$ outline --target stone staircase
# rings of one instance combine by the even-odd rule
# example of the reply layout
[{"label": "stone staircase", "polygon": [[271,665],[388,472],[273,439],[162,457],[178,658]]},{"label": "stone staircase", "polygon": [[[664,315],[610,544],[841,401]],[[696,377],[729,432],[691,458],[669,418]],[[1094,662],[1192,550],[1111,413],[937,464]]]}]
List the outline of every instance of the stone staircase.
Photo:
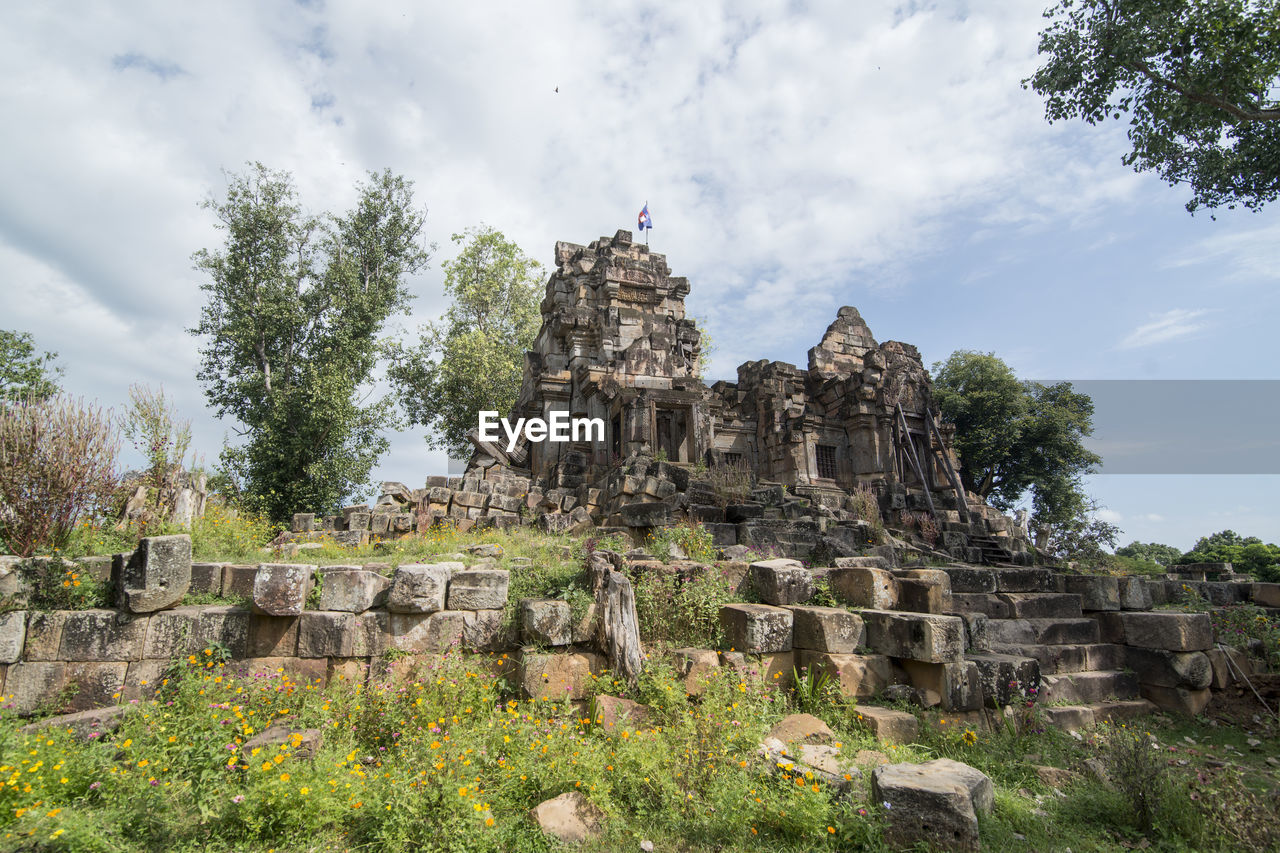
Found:
[{"label": "stone staircase", "polygon": [[[1155,705],[1139,697],[1138,676],[1126,670],[1124,646],[1102,642],[1100,623],[1082,612],[1082,595],[1057,592],[1052,573],[1045,569],[1015,567],[975,571],[970,567],[945,568],[952,580],[954,612],[984,622],[986,650],[967,655],[986,672],[1001,664],[1006,672],[1039,673],[1037,703],[1051,724],[1072,730],[1109,720],[1126,719],[1155,711]],[[1027,659],[1036,661],[1033,668]]]},{"label": "stone staircase", "polygon": [[969,539],[971,548],[977,549],[980,557],[979,562],[986,565],[1001,567],[1008,567],[1016,565],[1017,556],[996,538],[989,535],[971,535]]}]

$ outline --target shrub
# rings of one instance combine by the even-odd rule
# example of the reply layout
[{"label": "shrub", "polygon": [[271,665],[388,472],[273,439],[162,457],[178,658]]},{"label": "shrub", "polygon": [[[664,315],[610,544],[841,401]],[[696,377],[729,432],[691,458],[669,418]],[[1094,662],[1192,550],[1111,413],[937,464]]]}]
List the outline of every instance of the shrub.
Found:
[{"label": "shrub", "polygon": [[675,567],[651,565],[631,577],[636,601],[637,617],[642,637],[646,640],[668,642],[677,646],[716,648],[722,644],[722,631],[719,619],[720,608],[734,599],[727,580],[721,572],[711,569],[685,574]]},{"label": "shrub", "polygon": [[718,553],[712,535],[700,523],[687,521],[670,527],[660,529],[651,535],[648,543],[650,552],[655,556],[665,559],[679,558],[681,552],[685,558],[700,561],[714,561]]},{"label": "shrub", "polygon": [[31,592],[28,607],[39,610],[78,610],[111,606],[109,584],[100,582],[72,563],[65,561],[58,555],[51,558],[38,557],[27,559],[18,565],[18,570],[29,585]]},{"label": "shrub", "polygon": [[1263,656],[1269,668],[1274,669],[1280,668],[1280,624],[1261,607],[1243,604],[1213,609],[1208,612],[1213,625],[1215,640],[1247,652],[1257,645],[1261,646]]},{"label": "shrub", "polygon": [[875,492],[869,487],[860,484],[857,489],[850,493],[847,504],[851,513],[855,518],[871,524],[873,540],[878,543],[884,541],[884,522],[880,512],[879,502]]},{"label": "shrub", "polygon": [[819,714],[832,703],[839,694],[829,672],[824,669],[806,667],[799,670],[793,669],[792,700],[797,710],[802,713]]},{"label": "shrub", "polygon": [[209,561],[252,561],[259,555],[260,549],[268,544],[278,532],[278,526],[274,525],[264,516],[234,508],[219,501],[209,501],[203,517],[193,519],[190,528],[182,531],[190,533],[194,559]]},{"label": "shrub", "polygon": [[716,465],[708,470],[704,479],[712,488],[717,505],[722,506],[741,503],[749,499],[755,476],[744,462],[739,462]]},{"label": "shrub", "polygon": [[129,388],[130,404],[123,423],[124,434],[147,460],[150,487],[155,490],[157,512],[161,518],[166,518],[172,509],[172,501],[176,492],[176,476],[182,469],[183,461],[191,441],[190,420],[178,420],[175,408],[168,402],[162,388],[156,392],[148,386],[135,384]]},{"label": "shrub", "polygon": [[56,396],[48,401],[0,405],[0,541],[13,553],[26,557],[43,548],[59,548],[66,544],[81,517],[103,514],[117,484],[116,462],[119,449],[118,430],[112,414],[84,401]]},{"label": "shrub", "polygon": [[1158,744],[1138,732],[1120,728],[1111,733],[1104,742],[1103,758],[1108,774],[1124,798],[1136,825],[1144,833],[1150,833],[1155,827],[1171,788],[1168,769]]}]

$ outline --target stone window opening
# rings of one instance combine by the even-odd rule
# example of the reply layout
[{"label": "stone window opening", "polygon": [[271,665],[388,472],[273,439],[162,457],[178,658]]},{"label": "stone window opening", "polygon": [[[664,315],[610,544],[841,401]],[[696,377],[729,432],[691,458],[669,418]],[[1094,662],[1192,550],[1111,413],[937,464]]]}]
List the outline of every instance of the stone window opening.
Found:
[{"label": "stone window opening", "polygon": [[817,475],[820,478],[835,480],[838,476],[838,469],[836,449],[833,445],[817,444],[815,448],[815,456]]},{"label": "stone window opening", "polygon": [[655,442],[658,451],[663,453],[668,461],[677,462],[689,462],[688,442],[688,429],[689,419],[687,410],[678,408],[664,408],[660,407],[655,410]]}]

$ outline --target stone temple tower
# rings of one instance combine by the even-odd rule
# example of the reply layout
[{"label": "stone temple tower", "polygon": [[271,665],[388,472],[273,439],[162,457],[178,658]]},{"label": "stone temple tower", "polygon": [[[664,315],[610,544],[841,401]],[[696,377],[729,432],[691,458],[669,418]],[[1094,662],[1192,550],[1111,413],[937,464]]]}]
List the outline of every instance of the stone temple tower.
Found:
[{"label": "stone temple tower", "polygon": [[[868,489],[886,514],[924,512],[942,520],[949,550],[973,554],[988,530],[971,519],[974,512],[1000,526],[999,514],[962,491],[950,428],[938,421],[929,378],[916,347],[896,341],[878,342],[855,307],[841,307],[804,367],[772,360],[749,361],[738,367],[737,380],[706,385],[699,376],[700,332],[684,312],[689,280],[672,275],[665,259],[621,230],[586,246],[559,241],[541,309],[543,323],[532,350],[526,353],[520,394],[510,417],[551,421],[554,412],[603,424],[603,433],[565,442],[520,440],[513,448],[471,436],[476,448],[460,486],[467,519],[516,525],[530,509],[542,523],[642,530],[685,518],[706,523],[720,542],[757,542],[769,526],[844,524]],[[787,517],[753,516],[757,508],[710,508],[696,480],[715,468],[743,472],[766,493],[785,496]],[[773,537],[788,553],[800,553],[817,534],[806,528],[791,541]]]},{"label": "stone temple tower", "polygon": [[532,350],[526,354],[521,392],[513,416],[549,418],[551,411],[568,411],[573,418],[600,418],[606,425],[604,442],[532,443],[517,449],[510,461],[529,469],[534,479],[553,487],[574,488],[604,472],[610,464],[635,453],[663,454],[671,462],[696,462],[708,447],[706,386],[697,378],[700,334],[693,322],[685,317],[684,298],[690,290],[687,278],[671,276],[665,257],[632,240],[629,231],[619,231],[611,238],[603,237],[584,246],[559,241],[555,248],[556,269],[549,279],[541,308],[543,324]]}]

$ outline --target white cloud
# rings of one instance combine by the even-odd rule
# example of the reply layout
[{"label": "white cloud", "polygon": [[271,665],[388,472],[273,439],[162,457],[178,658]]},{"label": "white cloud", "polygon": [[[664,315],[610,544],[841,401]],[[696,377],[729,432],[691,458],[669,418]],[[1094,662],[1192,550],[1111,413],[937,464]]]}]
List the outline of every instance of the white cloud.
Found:
[{"label": "white cloud", "polygon": [[[781,358],[816,343],[837,307],[909,282],[912,265],[978,233],[1006,238],[1078,227],[1112,205],[1129,203],[1142,179],[1118,164],[1124,129],[1045,124],[1041,99],[1019,85],[1037,66],[1038,7],[1014,0],[884,8],[849,3],[505,4],[346,3],[161,5],[142,15],[99,4],[69,16],[37,3],[14,7],[0,30],[0,108],[11,131],[0,136],[0,300],[10,307],[0,325],[32,331],[41,347],[61,351],[71,386],[119,402],[132,381],[180,383],[199,435],[220,437],[226,427],[208,416],[195,383],[196,343],[183,331],[197,322],[202,294],[189,255],[221,239],[199,200],[226,187],[220,172],[254,160],[294,173],[302,202],[311,211],[342,210],[363,172],[387,167],[414,179],[441,257],[410,285],[420,295],[409,327],[444,308],[438,261],[453,251],[447,235],[483,221],[498,227],[545,263],[555,239],[584,242],[632,224],[646,199],[654,216],[653,247],[694,283],[689,308],[704,318],[721,345],[712,375],[728,376],[747,358]],[[419,439],[400,437],[395,453],[434,468]]]},{"label": "white cloud", "polygon": [[1183,309],[1172,309],[1154,317],[1149,321],[1135,328],[1116,347],[1120,349],[1133,349],[1160,344],[1192,336],[1203,329],[1206,324],[1197,320],[1209,313],[1208,309],[1189,310]]},{"label": "white cloud", "polygon": [[1165,266],[1173,268],[1212,264],[1217,273],[1214,278],[1251,281],[1280,278],[1280,224],[1271,223],[1259,227],[1221,231],[1191,246],[1168,261]]},{"label": "white cloud", "polygon": [[1093,513],[1094,518],[1101,521],[1112,524],[1119,524],[1124,520],[1124,516],[1119,512],[1106,508],[1102,508]]}]

